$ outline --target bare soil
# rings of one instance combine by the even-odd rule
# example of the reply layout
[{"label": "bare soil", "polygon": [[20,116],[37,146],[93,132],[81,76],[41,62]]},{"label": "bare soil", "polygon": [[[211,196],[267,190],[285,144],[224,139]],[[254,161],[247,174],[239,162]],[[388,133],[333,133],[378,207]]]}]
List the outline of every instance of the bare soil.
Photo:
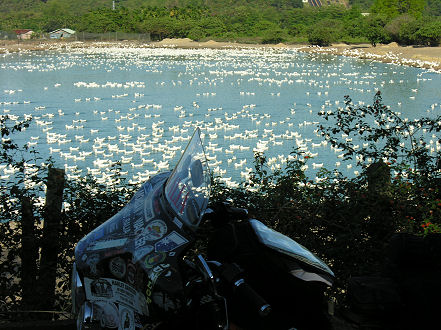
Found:
[{"label": "bare soil", "polygon": [[374,47],[368,44],[351,45],[341,44],[335,44],[329,47],[321,47],[305,45],[289,45],[281,43],[276,45],[249,44],[218,42],[211,40],[203,42],[197,42],[187,38],[183,39],[167,39],[157,42],[121,41],[117,42],[88,42],[57,40],[28,40],[24,41],[12,40],[6,40],[0,41],[0,53],[26,52],[33,51],[54,50],[66,48],[76,48],[99,47],[105,48],[112,47],[130,48],[139,47],[203,48],[218,49],[243,48],[287,48],[296,49],[303,52],[314,53],[325,53],[353,57],[394,64],[410,66],[428,69],[441,73],[441,47],[424,47],[408,46],[404,47],[394,43],[383,45],[378,45]]}]

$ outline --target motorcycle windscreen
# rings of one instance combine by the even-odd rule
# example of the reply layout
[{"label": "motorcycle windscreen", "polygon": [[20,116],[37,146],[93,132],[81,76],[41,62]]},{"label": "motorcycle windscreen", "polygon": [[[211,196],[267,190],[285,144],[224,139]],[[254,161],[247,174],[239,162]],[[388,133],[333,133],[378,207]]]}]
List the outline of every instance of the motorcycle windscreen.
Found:
[{"label": "motorcycle windscreen", "polygon": [[307,249],[292,239],[276,231],[271,229],[259,221],[254,219],[249,221],[262,244],[267,246],[282,253],[290,256],[313,267],[317,268],[334,277],[334,274],[330,268],[320,259]]},{"label": "motorcycle windscreen", "polygon": [[168,179],[165,188],[165,194],[168,204],[177,216],[189,227],[194,231],[198,228],[201,218],[207,206],[210,192],[210,175],[206,158],[200,135],[200,129],[197,128],[174,170]]}]

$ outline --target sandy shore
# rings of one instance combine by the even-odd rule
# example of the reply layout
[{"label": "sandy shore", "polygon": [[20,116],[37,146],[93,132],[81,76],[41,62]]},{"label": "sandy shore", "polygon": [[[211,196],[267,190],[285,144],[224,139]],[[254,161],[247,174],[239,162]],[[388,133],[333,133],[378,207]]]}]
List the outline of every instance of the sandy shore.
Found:
[{"label": "sandy shore", "polygon": [[226,49],[233,48],[288,48],[310,53],[325,53],[360,58],[383,62],[429,69],[441,73],[441,47],[415,47],[411,46],[403,47],[395,43],[373,47],[368,44],[352,45],[340,44],[336,44],[329,47],[319,47],[307,45],[293,45],[279,44],[275,45],[247,44],[220,42],[212,41],[200,42],[196,42],[189,39],[165,39],[159,42],[153,42],[147,43],[132,41],[108,42],[90,42],[47,40],[41,40],[23,41],[19,42],[14,40],[0,41],[0,53],[24,52],[33,51],[51,50],[71,48],[98,47],[108,48],[109,47],[162,47],[195,48]]}]

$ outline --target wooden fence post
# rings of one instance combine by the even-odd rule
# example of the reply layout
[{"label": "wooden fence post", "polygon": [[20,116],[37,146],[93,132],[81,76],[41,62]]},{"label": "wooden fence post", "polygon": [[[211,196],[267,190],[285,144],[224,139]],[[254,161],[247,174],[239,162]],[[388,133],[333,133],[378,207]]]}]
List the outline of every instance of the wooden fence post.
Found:
[{"label": "wooden fence post", "polygon": [[22,310],[32,310],[38,300],[35,294],[35,284],[37,272],[36,262],[38,257],[38,248],[36,239],[35,224],[35,219],[32,206],[31,199],[25,195],[21,199],[21,209],[22,215],[21,224],[22,230],[21,245],[22,243],[21,252],[21,275],[22,297]]},{"label": "wooden fence post", "polygon": [[44,218],[43,237],[41,247],[41,256],[39,277],[38,281],[38,285],[41,301],[40,308],[47,310],[51,310],[54,306],[55,298],[55,291],[57,267],[57,258],[59,250],[59,245],[58,243],[61,224],[61,213],[63,194],[65,179],[65,171],[62,169],[50,168],[48,173],[46,198],[45,205]]},{"label": "wooden fence post", "polygon": [[380,162],[372,163],[367,169],[368,185],[368,189],[370,193],[380,195],[384,195],[390,185],[390,180],[391,178],[390,173],[390,169],[388,165],[382,161],[378,161]]},{"label": "wooden fence post", "polygon": [[392,211],[390,201],[391,198],[389,190],[391,183],[390,167],[387,164],[380,160],[380,161],[372,164],[367,168],[368,186],[368,190],[371,202],[371,228],[372,232],[379,237],[390,238],[386,236],[394,229],[394,224],[392,220]]}]

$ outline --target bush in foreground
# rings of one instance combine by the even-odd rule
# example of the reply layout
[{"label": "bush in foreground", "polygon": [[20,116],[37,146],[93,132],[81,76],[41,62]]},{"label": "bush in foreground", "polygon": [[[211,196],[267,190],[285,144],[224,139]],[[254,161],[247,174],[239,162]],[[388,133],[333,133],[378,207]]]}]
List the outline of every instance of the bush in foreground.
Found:
[{"label": "bush in foreground", "polygon": [[[305,165],[312,160],[308,155],[296,150],[291,153],[289,160],[283,169],[272,171],[267,163],[265,155],[256,153],[254,167],[249,181],[242,183],[240,188],[235,189],[227,187],[217,178],[213,178],[212,201],[231,201],[238,206],[249,208],[251,214],[277,230],[295,239],[313,251],[331,266],[337,278],[333,293],[341,303],[344,299],[348,278],[355,276],[376,273],[382,268],[386,244],[396,232],[402,232],[424,236],[441,233],[441,205],[439,153],[434,154],[424,139],[424,132],[440,133],[441,118],[423,118],[410,122],[403,119],[382,103],[381,95],[377,92],[372,106],[355,107],[348,96],[345,100],[345,107],[332,112],[320,112],[324,122],[317,128],[333,146],[343,149],[346,159],[355,159],[362,168],[361,176],[348,178],[336,171],[320,170],[318,181],[313,181],[304,174]],[[23,276],[12,275],[23,269],[21,258],[22,231],[24,214],[22,208],[24,197],[28,196],[35,217],[32,226],[37,247],[41,242],[43,234],[40,224],[44,214],[40,198],[47,167],[41,164],[37,171],[27,171],[24,166],[25,161],[17,156],[18,147],[8,138],[30,123],[13,123],[4,115],[0,119],[2,138],[0,162],[18,169],[16,178],[12,178],[2,191],[1,205],[0,241],[5,262],[1,264],[1,297],[0,312],[38,308],[38,304],[31,306],[23,306]],[[75,243],[84,235],[116,213],[130,198],[134,190],[122,180],[116,165],[111,187],[100,185],[92,178],[66,183],[64,194],[65,207],[62,214],[59,233],[59,254],[57,272],[56,300],[52,308],[61,311],[70,311],[70,274]],[[352,141],[341,139],[342,134],[359,136],[366,145],[363,149],[355,148]],[[34,269],[38,269],[42,257],[37,253]],[[18,188],[6,189],[13,186]]]}]

